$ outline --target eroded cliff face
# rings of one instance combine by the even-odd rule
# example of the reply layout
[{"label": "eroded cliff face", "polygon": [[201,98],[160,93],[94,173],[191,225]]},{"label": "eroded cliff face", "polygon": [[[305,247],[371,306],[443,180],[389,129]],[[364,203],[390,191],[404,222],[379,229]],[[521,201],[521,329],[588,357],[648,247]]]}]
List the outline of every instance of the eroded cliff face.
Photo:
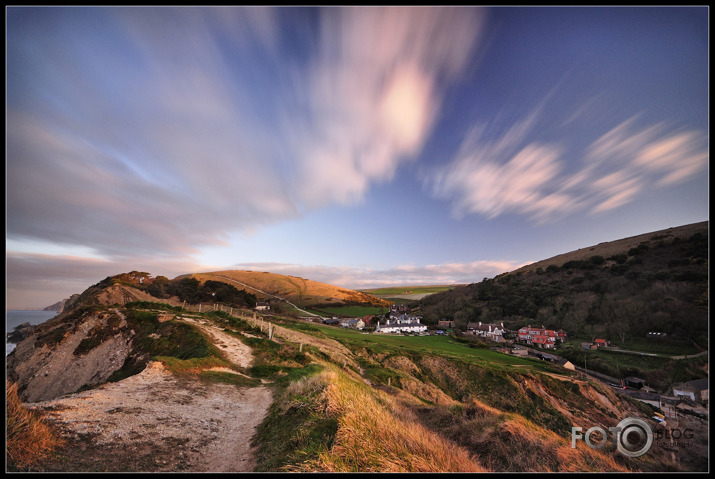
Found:
[{"label": "eroded cliff face", "polygon": [[128,328],[126,319],[119,309],[102,311],[89,311],[84,314],[61,316],[42,325],[16,347],[7,358],[6,368],[8,379],[17,383],[21,399],[25,402],[33,402],[47,400],[78,391],[82,386],[100,383],[107,380],[114,372],[122,367],[132,348],[132,339],[134,332]]},{"label": "eroded cliff face", "polygon": [[[130,302],[139,301],[157,302],[158,299],[136,288],[124,284],[98,285],[89,288],[80,295],[73,295],[70,302],[65,303],[63,313],[37,327],[28,334],[6,358],[6,370],[8,379],[17,383],[20,397],[25,403],[53,399],[68,393],[74,393],[84,386],[97,384],[105,381],[116,371],[123,367],[133,347],[132,341],[135,335],[122,311],[122,306]],[[169,298],[160,300],[173,305],[179,304],[177,298]]]}]

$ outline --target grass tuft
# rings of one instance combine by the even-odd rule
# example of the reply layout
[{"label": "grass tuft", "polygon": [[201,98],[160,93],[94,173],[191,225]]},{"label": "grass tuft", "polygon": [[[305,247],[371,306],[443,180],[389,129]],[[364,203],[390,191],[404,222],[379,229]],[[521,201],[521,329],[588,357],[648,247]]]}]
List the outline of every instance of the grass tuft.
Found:
[{"label": "grass tuft", "polygon": [[17,391],[17,384],[6,381],[6,458],[8,470],[26,470],[41,461],[64,442],[43,419],[39,413],[23,407]]}]

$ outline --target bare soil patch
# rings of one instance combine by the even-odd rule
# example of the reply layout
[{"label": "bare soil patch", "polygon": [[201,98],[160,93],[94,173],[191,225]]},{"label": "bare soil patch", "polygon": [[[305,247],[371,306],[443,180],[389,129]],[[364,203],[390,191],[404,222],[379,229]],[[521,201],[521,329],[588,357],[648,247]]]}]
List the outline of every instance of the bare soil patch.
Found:
[{"label": "bare soil patch", "polygon": [[[175,377],[159,362],[150,362],[142,373],[115,383],[107,383],[97,388],[47,401],[24,404],[29,408],[42,411],[67,442],[53,457],[36,467],[35,471],[64,472],[110,471],[115,472],[163,472],[176,471],[199,472],[248,472],[254,470],[255,462],[251,441],[257,427],[263,420],[272,401],[272,390],[266,386],[249,387],[208,382],[192,377]],[[201,328],[235,365],[244,368],[249,366],[253,358],[250,348],[238,339],[207,323],[193,323]]]}]

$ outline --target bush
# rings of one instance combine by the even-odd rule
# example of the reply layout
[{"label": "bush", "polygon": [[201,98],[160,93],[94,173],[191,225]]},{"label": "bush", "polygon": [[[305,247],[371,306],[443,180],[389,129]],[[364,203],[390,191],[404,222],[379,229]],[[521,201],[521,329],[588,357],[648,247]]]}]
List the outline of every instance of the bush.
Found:
[{"label": "bush", "polygon": [[605,261],[604,257],[599,255],[595,255],[590,258],[591,263],[592,263],[595,265],[602,265]]},{"label": "bush", "polygon": [[610,269],[610,272],[615,275],[623,275],[629,269],[628,265],[624,264],[615,264],[617,265],[612,265]]},{"label": "bush", "polygon": [[614,261],[618,264],[624,264],[627,260],[628,258],[626,254],[618,254],[609,258],[609,259]]}]

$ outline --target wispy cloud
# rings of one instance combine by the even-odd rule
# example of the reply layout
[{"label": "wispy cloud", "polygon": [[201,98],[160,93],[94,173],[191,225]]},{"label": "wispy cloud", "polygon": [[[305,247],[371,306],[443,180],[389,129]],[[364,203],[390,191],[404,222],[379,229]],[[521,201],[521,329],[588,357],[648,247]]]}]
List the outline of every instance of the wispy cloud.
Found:
[{"label": "wispy cloud", "polygon": [[372,183],[391,180],[399,164],[414,160],[430,133],[439,110],[445,88],[463,73],[476,46],[482,28],[483,16],[479,9],[384,8],[360,7],[324,11],[318,55],[309,71],[308,95],[305,99],[310,120],[297,137],[299,197],[308,205],[315,206],[335,203],[348,204],[361,200]]},{"label": "wispy cloud", "polygon": [[[451,200],[453,214],[458,218],[468,214],[478,214],[491,218],[508,213],[521,215],[536,223],[550,222],[578,212],[596,213],[616,208],[635,200],[641,192],[669,186],[692,179],[708,166],[707,136],[700,131],[678,131],[661,124],[638,127],[637,116],[621,123],[594,140],[584,149],[574,149],[565,142],[553,141],[546,143],[538,139],[538,130],[546,126],[537,110],[500,135],[489,134],[486,126],[475,127],[466,137],[454,159],[448,164],[436,168],[424,177],[424,183],[434,196]],[[569,164],[577,164],[576,168],[568,169]]]},{"label": "wispy cloud", "polygon": [[[13,10],[8,33],[8,137],[8,237],[47,240],[85,246],[113,259],[124,255],[189,254],[203,246],[221,244],[229,234],[296,217],[316,207],[359,202],[374,183],[389,181],[401,163],[413,160],[428,136],[439,111],[443,90],[463,72],[477,44],[483,18],[480,9],[381,8],[299,9],[263,8],[117,8],[105,9]],[[287,19],[306,48],[301,55],[285,55],[301,47],[281,29]]]}]

